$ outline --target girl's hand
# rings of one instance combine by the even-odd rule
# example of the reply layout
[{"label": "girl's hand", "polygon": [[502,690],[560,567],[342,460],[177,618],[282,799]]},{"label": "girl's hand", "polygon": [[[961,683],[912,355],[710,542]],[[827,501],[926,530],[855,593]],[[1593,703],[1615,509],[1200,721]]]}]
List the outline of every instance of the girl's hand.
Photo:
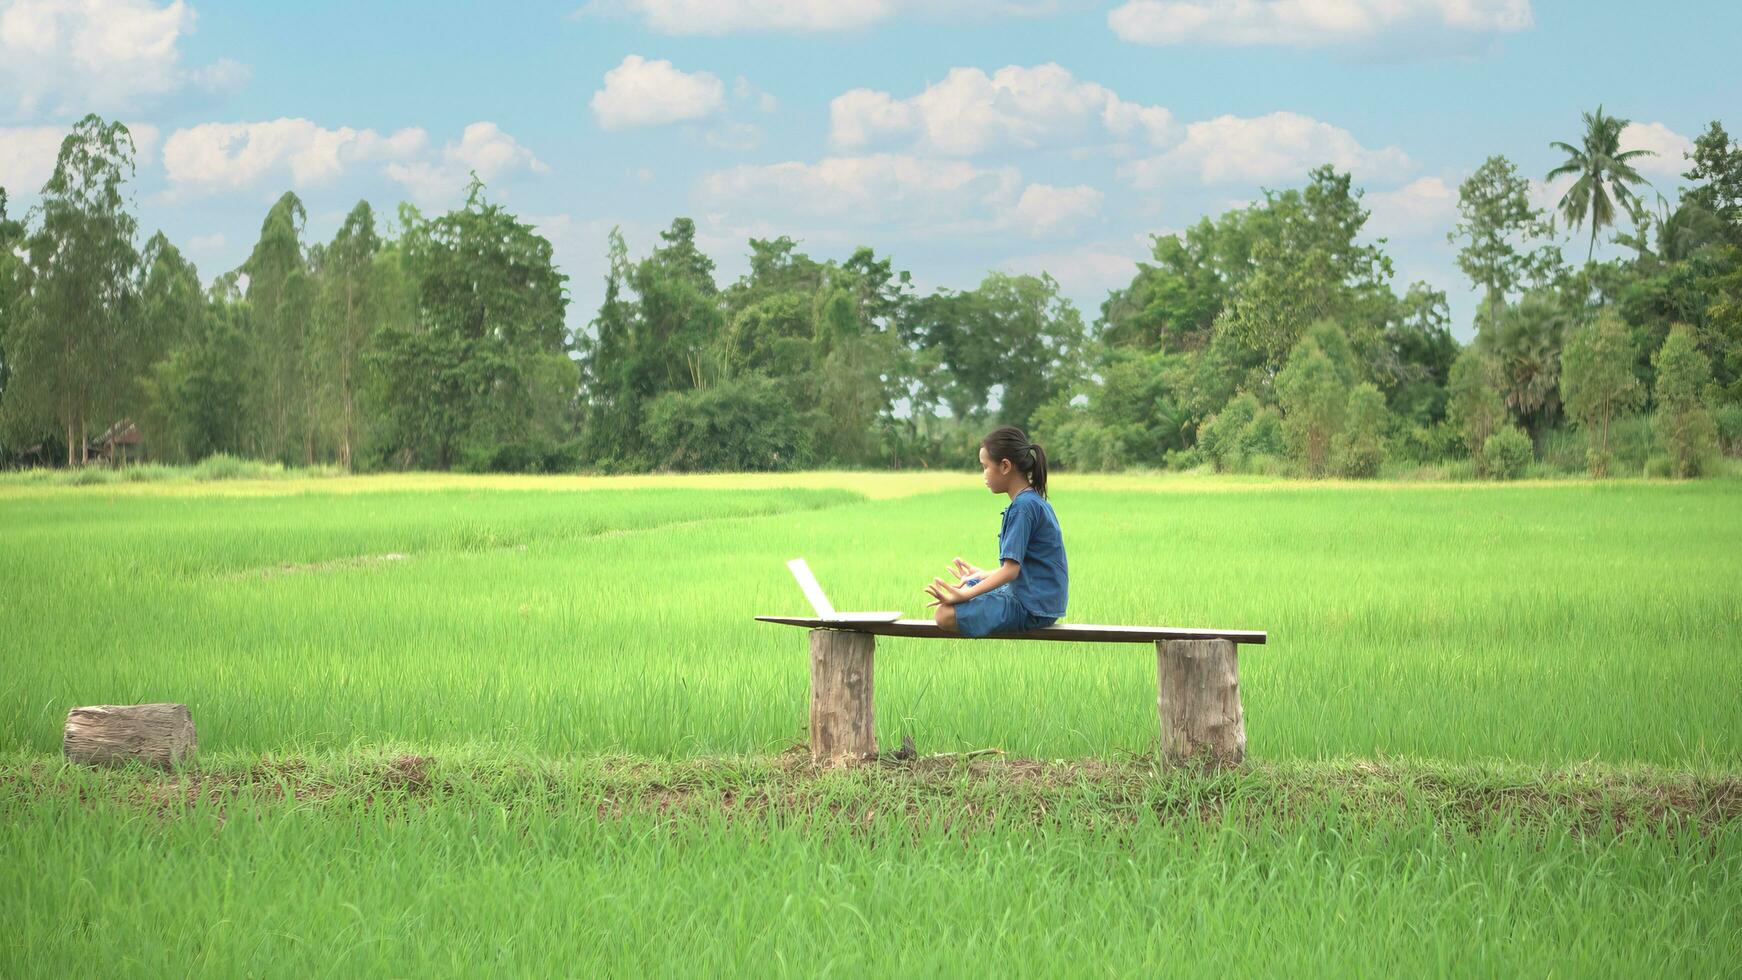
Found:
[{"label": "girl's hand", "polygon": [[975,577],[984,578],[987,573],[968,563],[960,557],[956,557],[952,563],[954,573],[960,581]]},{"label": "girl's hand", "polygon": [[945,582],[940,578],[934,578],[933,583],[925,587],[926,592],[936,600],[927,604],[928,607],[942,605],[953,605],[966,601],[967,597],[961,590]]}]

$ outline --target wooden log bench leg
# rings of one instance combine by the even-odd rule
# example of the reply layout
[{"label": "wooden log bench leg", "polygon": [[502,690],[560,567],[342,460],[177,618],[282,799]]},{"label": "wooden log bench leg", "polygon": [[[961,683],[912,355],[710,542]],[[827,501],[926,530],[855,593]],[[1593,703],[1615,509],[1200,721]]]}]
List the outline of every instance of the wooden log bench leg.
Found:
[{"label": "wooden log bench leg", "polygon": [[1237,765],[1244,759],[1246,743],[1237,672],[1237,645],[1228,639],[1158,640],[1158,706],[1163,757],[1171,762],[1207,762],[1212,764]]},{"label": "wooden log bench leg", "polygon": [[869,633],[817,629],[810,632],[811,689],[810,712],[810,745],[813,762],[829,765],[841,765],[875,758],[873,687],[875,637]]}]

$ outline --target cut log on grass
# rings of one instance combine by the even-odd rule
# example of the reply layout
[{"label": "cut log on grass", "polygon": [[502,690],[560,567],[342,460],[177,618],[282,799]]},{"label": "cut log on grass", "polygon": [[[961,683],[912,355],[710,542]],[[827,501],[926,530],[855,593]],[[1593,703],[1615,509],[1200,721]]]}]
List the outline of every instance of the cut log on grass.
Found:
[{"label": "cut log on grass", "polygon": [[1168,761],[1236,765],[1244,759],[1246,744],[1237,673],[1237,644],[1225,639],[1158,641],[1158,704],[1163,755]]},{"label": "cut log on grass", "polygon": [[874,735],[873,673],[875,638],[867,633],[820,629],[810,631],[811,686],[810,745],[813,762],[836,765],[876,758],[877,752]]},{"label": "cut log on grass", "polygon": [[70,709],[64,728],[63,749],[67,759],[77,763],[96,765],[121,765],[133,759],[161,767],[171,767],[194,753],[198,745],[189,707],[183,704],[159,703],[138,705],[110,705],[78,707]]}]

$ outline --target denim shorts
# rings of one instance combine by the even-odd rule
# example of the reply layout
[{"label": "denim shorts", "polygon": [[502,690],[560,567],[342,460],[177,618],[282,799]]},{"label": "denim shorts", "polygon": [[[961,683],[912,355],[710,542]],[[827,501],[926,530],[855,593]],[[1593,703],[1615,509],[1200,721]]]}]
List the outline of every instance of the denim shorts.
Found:
[{"label": "denim shorts", "polygon": [[[954,606],[958,631],[965,636],[979,638],[995,633],[1023,632],[1052,625],[1057,617],[1038,617],[1032,615],[1019,603],[1008,583]],[[981,581],[977,576],[964,581],[962,586],[971,586]]]}]

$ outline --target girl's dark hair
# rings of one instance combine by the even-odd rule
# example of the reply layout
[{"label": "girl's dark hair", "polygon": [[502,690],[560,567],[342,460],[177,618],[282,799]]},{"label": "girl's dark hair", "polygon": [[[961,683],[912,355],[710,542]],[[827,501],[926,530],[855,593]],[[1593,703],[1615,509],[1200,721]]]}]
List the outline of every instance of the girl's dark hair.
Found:
[{"label": "girl's dark hair", "polygon": [[1047,463],[1044,451],[1039,444],[1030,442],[1026,434],[1019,427],[1005,426],[997,429],[985,436],[981,444],[994,464],[1008,458],[1016,469],[1027,476],[1033,488],[1044,499],[1047,493]]}]

